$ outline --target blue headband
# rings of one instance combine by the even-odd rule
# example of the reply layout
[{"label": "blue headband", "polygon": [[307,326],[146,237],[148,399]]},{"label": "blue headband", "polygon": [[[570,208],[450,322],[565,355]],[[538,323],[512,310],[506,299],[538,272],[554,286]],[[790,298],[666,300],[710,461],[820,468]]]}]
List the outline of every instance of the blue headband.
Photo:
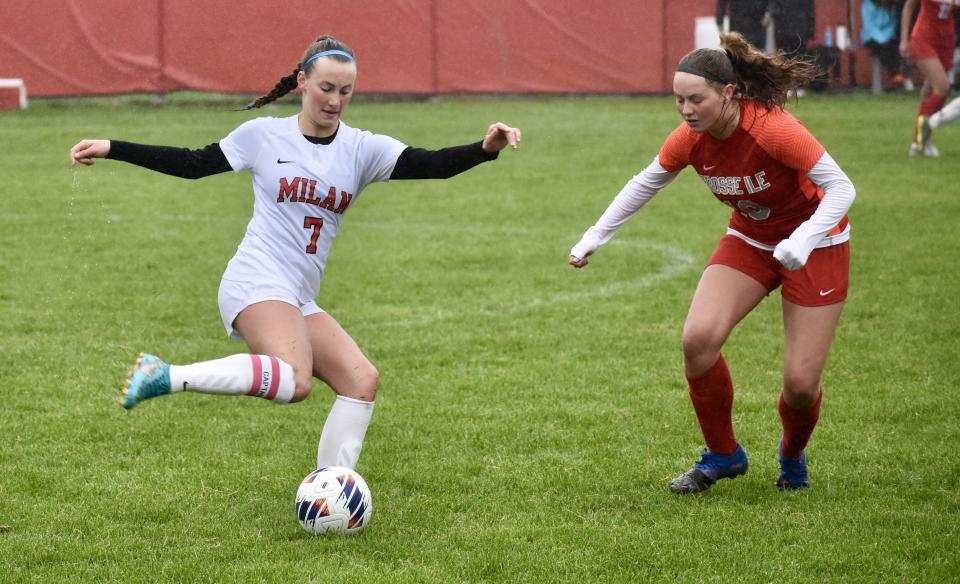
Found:
[{"label": "blue headband", "polygon": [[353,55],[345,51],[339,50],[327,50],[316,53],[310,57],[301,65],[300,69],[305,70],[308,65],[317,58],[336,55],[344,57],[352,62],[356,60]]}]

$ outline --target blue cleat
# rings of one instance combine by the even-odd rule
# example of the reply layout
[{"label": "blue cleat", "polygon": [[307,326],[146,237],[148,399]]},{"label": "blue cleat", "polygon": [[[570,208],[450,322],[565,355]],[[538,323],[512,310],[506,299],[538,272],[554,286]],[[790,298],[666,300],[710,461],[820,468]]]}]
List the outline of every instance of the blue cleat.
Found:
[{"label": "blue cleat", "polygon": [[167,394],[171,391],[169,372],[170,366],[155,356],[144,353],[140,353],[130,373],[122,391],[121,402],[124,408],[130,409],[145,400],[158,396]]},{"label": "blue cleat", "polygon": [[698,493],[708,490],[718,479],[729,478],[735,478],[747,472],[748,466],[748,459],[745,451],[738,443],[736,452],[728,456],[720,455],[703,448],[700,460],[691,468],[671,481],[670,486],[671,491],[678,494],[687,494]]},{"label": "blue cleat", "polygon": [[799,459],[790,459],[785,457],[781,451],[782,441],[782,436],[778,448],[778,453],[780,468],[780,474],[776,482],[777,489],[781,491],[807,488],[809,484],[805,454],[805,450],[801,452]]}]

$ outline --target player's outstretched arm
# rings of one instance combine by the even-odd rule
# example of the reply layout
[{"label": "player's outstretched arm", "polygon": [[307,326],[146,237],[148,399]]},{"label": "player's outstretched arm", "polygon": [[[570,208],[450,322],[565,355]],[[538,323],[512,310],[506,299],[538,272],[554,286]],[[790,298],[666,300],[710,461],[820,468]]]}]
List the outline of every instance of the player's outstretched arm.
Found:
[{"label": "player's outstretched arm", "polygon": [[233,170],[217,142],[203,148],[192,150],[187,148],[147,145],[115,140],[82,140],[71,149],[70,154],[71,166],[79,162],[86,165],[92,165],[95,158],[108,158],[121,161],[180,178],[197,179]]},{"label": "player's outstretched arm", "polygon": [[568,264],[576,268],[582,268],[589,263],[588,257],[611,239],[618,229],[657,193],[671,182],[677,175],[679,171],[669,171],[661,165],[658,156],[642,171],[627,182],[595,224],[585,232],[581,239],[570,251]]},{"label": "player's outstretched arm", "polygon": [[400,154],[390,176],[390,180],[433,179],[446,179],[466,171],[481,163],[497,159],[500,151],[508,146],[517,149],[521,138],[520,129],[498,122],[489,126],[483,140],[465,145],[449,147],[436,150],[408,147]]},{"label": "player's outstretched arm", "polygon": [[71,167],[78,162],[85,165],[92,165],[94,162],[93,158],[104,158],[109,154],[111,145],[109,140],[94,140],[84,139],[72,147],[70,151],[70,161]]},{"label": "player's outstretched arm", "polygon": [[521,140],[521,131],[517,128],[511,127],[501,122],[496,122],[489,127],[483,140],[482,145],[483,150],[489,153],[499,152],[508,145],[515,150],[518,148]]}]

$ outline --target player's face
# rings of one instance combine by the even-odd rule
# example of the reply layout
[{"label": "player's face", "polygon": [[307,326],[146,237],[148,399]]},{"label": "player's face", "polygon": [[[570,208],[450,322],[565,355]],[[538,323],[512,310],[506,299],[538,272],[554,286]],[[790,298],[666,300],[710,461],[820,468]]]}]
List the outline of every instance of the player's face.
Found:
[{"label": "player's face", "polygon": [[693,132],[710,131],[717,134],[726,126],[727,122],[723,117],[724,107],[732,96],[732,86],[726,86],[725,92],[729,90],[730,96],[725,96],[720,93],[704,78],[693,74],[679,72],[675,74],[673,86],[677,110]]},{"label": "player's face", "polygon": [[357,75],[355,62],[345,63],[326,56],[317,59],[309,69],[309,75],[302,72],[298,73],[298,87],[302,94],[302,110],[301,119],[302,129],[309,130],[309,134],[321,137],[329,136],[336,131],[342,114],[351,100]]}]

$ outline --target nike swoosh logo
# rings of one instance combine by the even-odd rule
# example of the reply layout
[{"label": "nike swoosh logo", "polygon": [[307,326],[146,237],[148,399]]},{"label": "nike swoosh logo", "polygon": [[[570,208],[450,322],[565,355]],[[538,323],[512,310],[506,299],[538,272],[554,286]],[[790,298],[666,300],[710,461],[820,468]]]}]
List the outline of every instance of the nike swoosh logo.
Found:
[{"label": "nike swoosh logo", "polygon": [[186,390],[189,382],[185,381],[183,383],[183,390]]},{"label": "nike swoosh logo", "polygon": [[277,160],[277,164],[283,164],[292,163],[295,161],[289,160],[282,160],[278,158]]},{"label": "nike swoosh logo", "polygon": [[835,290],[835,288],[824,291],[822,289],[819,293],[819,294],[821,297],[825,296],[829,294]]},{"label": "nike swoosh logo", "polygon": [[717,165],[714,165],[710,166],[704,166],[703,169],[706,172],[711,170],[715,168],[716,166]]}]

